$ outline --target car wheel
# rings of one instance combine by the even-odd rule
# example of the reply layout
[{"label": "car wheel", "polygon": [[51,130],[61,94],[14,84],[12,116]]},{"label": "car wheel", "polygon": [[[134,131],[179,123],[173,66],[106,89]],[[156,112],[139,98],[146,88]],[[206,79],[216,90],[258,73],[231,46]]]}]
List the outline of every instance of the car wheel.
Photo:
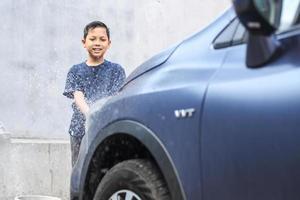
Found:
[{"label": "car wheel", "polygon": [[124,161],[116,165],[109,170],[103,178],[97,188],[96,192],[94,196],[94,200],[169,200],[171,199],[165,182],[164,182],[163,178],[154,164],[147,160],[139,159],[134,159],[132,160]]}]

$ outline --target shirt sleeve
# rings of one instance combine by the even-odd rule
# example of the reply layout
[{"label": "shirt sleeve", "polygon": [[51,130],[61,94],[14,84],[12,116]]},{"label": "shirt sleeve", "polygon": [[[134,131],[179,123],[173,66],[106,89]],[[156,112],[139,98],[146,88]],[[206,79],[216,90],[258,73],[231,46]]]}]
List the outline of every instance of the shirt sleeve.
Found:
[{"label": "shirt sleeve", "polygon": [[116,76],[114,77],[112,86],[111,93],[113,95],[118,92],[125,82],[126,75],[124,70],[120,65],[116,73]]},{"label": "shirt sleeve", "polygon": [[69,98],[74,98],[74,92],[77,91],[84,91],[82,81],[79,75],[77,75],[72,69],[68,72],[65,87],[65,89],[63,93],[63,95]]}]

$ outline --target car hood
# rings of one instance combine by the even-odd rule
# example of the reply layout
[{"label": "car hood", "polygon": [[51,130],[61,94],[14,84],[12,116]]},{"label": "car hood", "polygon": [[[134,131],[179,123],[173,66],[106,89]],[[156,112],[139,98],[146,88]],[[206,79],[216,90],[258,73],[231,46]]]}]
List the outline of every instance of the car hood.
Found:
[{"label": "car hood", "polygon": [[169,57],[173,54],[180,45],[182,42],[179,43],[154,56],[139,66],[129,75],[124,84],[123,87],[133,80],[137,78],[147,72],[161,65],[167,61]]},{"label": "car hood", "polygon": [[[224,21],[224,18],[226,18],[228,22],[233,19],[234,16],[235,18],[235,13],[232,7],[228,8],[230,9],[225,10],[223,14],[222,14],[216,19],[214,23],[211,23],[206,27],[202,29],[198,32],[194,34],[193,34],[182,41],[170,47],[146,61],[136,68],[127,78],[121,90],[129,83],[135,79],[152,70],[160,66],[166,62],[178,48],[189,41],[198,36],[210,30],[210,27],[215,28],[214,24],[219,22],[217,21]],[[217,28],[216,31],[219,32],[219,28]]]}]

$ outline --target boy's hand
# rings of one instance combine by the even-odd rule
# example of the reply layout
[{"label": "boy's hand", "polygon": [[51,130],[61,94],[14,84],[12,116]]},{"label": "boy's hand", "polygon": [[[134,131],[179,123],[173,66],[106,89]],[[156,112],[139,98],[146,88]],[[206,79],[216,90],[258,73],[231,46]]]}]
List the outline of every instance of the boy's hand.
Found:
[{"label": "boy's hand", "polygon": [[84,95],[82,91],[75,91],[74,94],[75,103],[76,105],[85,116],[87,116],[87,115],[89,111],[89,107],[84,98]]}]

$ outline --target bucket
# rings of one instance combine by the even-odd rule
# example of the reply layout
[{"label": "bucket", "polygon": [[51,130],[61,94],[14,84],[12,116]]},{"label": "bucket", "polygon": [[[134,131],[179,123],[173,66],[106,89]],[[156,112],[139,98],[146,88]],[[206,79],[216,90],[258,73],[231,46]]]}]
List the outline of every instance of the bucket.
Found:
[{"label": "bucket", "polygon": [[21,195],[23,196],[19,196],[15,197],[15,200],[61,200],[60,198],[48,196],[34,195]]}]

